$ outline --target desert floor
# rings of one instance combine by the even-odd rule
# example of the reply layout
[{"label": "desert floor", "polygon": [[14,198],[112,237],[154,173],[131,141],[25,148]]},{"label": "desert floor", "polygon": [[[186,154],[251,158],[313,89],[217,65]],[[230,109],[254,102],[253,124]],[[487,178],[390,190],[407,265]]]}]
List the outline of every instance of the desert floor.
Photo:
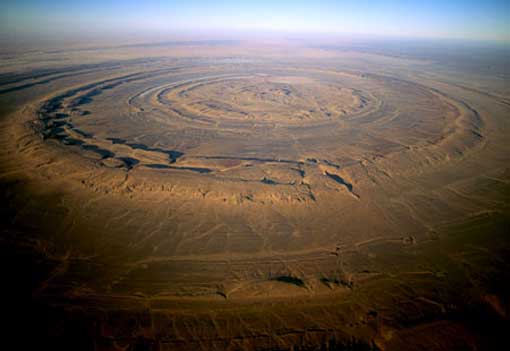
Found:
[{"label": "desert floor", "polygon": [[316,350],[492,350],[505,338],[510,316],[510,141],[510,77],[472,69],[456,70],[430,59],[297,44],[206,41],[77,49],[22,51],[0,57],[0,195],[2,218],[1,251],[5,299],[12,312],[11,328],[20,345],[36,344],[75,350]]}]

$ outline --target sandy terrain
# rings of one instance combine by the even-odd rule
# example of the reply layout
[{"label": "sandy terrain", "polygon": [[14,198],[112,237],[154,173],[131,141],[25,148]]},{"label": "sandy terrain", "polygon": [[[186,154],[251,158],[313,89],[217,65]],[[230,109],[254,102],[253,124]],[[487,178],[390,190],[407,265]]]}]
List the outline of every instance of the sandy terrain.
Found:
[{"label": "sandy terrain", "polygon": [[[83,350],[235,350],[239,349],[296,350],[412,350],[491,349],[509,323],[508,277],[510,199],[509,136],[510,97],[507,77],[445,75],[438,64],[424,60],[298,46],[191,43],[184,45],[62,51],[58,62],[53,51],[7,56],[0,77],[0,178],[4,223],[2,235],[3,266],[17,268],[9,273],[11,298],[32,316],[23,329],[57,348]],[[21,300],[19,293],[31,295]]]}]

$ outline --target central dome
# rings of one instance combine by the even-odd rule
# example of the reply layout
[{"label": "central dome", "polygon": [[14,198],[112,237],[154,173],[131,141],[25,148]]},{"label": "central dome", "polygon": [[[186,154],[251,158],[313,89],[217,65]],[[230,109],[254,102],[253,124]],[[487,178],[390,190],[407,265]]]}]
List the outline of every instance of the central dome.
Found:
[{"label": "central dome", "polygon": [[248,121],[260,123],[268,122],[273,123],[286,123],[295,124],[334,119],[357,112],[365,107],[366,100],[354,90],[331,83],[323,83],[307,77],[255,75],[249,76],[213,79],[206,81],[194,82],[166,90],[162,96],[162,101],[172,105],[174,111],[183,116],[210,121],[227,120]]}]

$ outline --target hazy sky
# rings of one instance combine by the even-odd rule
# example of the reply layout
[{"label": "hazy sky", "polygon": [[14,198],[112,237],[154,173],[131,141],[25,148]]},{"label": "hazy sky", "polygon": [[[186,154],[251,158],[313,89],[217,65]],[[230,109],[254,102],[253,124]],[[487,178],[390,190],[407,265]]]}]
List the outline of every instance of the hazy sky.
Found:
[{"label": "hazy sky", "polygon": [[134,1],[129,0],[119,1],[97,0],[80,1],[58,0],[5,0],[0,2],[0,32],[5,35],[22,35],[33,34],[52,35],[99,34],[170,33],[195,31],[202,32],[277,32],[363,34],[385,36],[430,37],[502,40],[510,41],[510,0],[372,0],[331,1],[327,0],[293,1],[264,0],[250,1],[236,0],[214,1],[199,0],[171,1],[156,0]]}]

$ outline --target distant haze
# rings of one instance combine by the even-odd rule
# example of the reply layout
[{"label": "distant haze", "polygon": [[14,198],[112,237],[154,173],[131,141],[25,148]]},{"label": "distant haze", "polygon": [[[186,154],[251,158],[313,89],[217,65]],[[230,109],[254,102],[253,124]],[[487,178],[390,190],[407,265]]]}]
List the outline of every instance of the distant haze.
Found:
[{"label": "distant haze", "polygon": [[413,37],[510,41],[510,0],[454,0],[450,1],[436,0],[423,1],[383,0],[340,1],[320,0],[313,1],[287,0],[282,1],[272,0],[242,1],[236,0],[214,1],[199,0],[171,1],[152,0],[144,1],[108,1],[18,0],[0,3],[0,34],[2,38],[51,38],[94,37],[124,35],[136,36],[147,35],[184,35],[192,33],[212,36],[261,35],[267,32],[288,34],[297,33],[359,35],[375,35],[385,37]]}]

